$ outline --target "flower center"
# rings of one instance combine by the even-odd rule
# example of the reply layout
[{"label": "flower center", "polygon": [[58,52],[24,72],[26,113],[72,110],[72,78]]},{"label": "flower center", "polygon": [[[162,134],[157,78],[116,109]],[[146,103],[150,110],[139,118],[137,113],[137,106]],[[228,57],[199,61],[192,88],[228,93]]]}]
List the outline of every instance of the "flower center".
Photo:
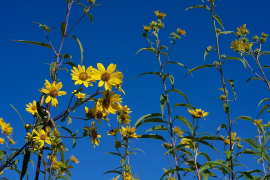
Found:
[{"label": "flower center", "polygon": [[36,111],[37,109],[37,107],[36,106],[32,106],[31,109],[31,110]]},{"label": "flower center", "polygon": [[91,138],[96,139],[97,135],[97,132],[95,130],[91,130],[90,135]]},{"label": "flower center", "polygon": [[79,79],[83,81],[85,81],[89,78],[87,73],[85,72],[81,72],[79,75]]},{"label": "flower center", "polygon": [[58,96],[58,91],[54,88],[52,88],[49,93],[49,94],[52,98],[56,98],[54,97]]},{"label": "flower center", "polygon": [[102,81],[106,81],[110,80],[110,74],[106,72],[102,74],[101,77]]},{"label": "flower center", "polygon": [[103,118],[103,113],[102,112],[98,110],[96,113],[96,118],[99,119]]},{"label": "flower center", "polygon": [[107,110],[109,108],[110,104],[110,100],[108,99],[104,99],[102,103],[103,103],[103,105]]},{"label": "flower center", "polygon": [[198,115],[201,116],[204,114],[202,112],[198,112]]},{"label": "flower center", "polygon": [[41,134],[40,137],[41,140],[45,141],[47,137],[46,134]]}]

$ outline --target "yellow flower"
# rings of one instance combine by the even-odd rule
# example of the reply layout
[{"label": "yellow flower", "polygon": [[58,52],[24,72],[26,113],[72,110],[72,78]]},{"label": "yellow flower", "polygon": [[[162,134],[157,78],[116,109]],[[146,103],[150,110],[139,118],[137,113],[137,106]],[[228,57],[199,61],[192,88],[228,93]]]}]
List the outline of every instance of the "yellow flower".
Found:
[{"label": "yellow flower", "polygon": [[75,85],[80,84],[78,85],[84,84],[85,87],[88,87],[88,85],[92,86],[94,85],[90,82],[95,82],[91,76],[91,74],[92,66],[88,67],[86,71],[85,68],[85,66],[82,66],[78,65],[78,69],[75,67],[74,66],[72,71],[71,69],[72,72],[71,77],[72,75],[72,80],[76,81],[75,82]]},{"label": "yellow flower", "polygon": [[202,118],[207,116],[208,114],[208,112],[205,112],[200,109],[190,110],[189,108],[188,111],[191,115],[192,117],[197,118]]},{"label": "yellow flower", "polygon": [[118,90],[118,92],[121,91],[124,95],[125,93],[125,92],[121,87],[123,82],[119,83],[119,84],[115,86]]},{"label": "yellow flower", "polygon": [[115,128],[117,129],[113,129],[108,132],[107,131],[108,135],[113,135],[113,136],[117,134],[119,132],[119,128]]},{"label": "yellow flower", "polygon": [[243,42],[240,38],[239,40],[232,41],[230,48],[235,50],[237,52],[241,51],[243,53],[247,52],[247,50],[251,48],[253,45],[253,43],[247,43]]},{"label": "yellow flower", "polygon": [[13,128],[11,126],[10,128],[10,123],[8,123],[8,124],[3,122],[1,125],[1,127],[3,131],[6,135],[12,135]]},{"label": "yellow flower", "polygon": [[131,109],[126,106],[128,105],[122,106],[119,102],[118,104],[120,111],[123,111],[125,113],[130,113],[133,112],[129,110]]},{"label": "yellow flower", "polygon": [[124,173],[124,180],[132,180],[132,176],[128,173]]},{"label": "yellow flower", "polygon": [[2,170],[0,173],[0,177],[3,173],[3,172]]},{"label": "yellow flower", "polygon": [[5,142],[4,138],[0,138],[0,144],[4,144]]},{"label": "yellow flower", "polygon": [[185,30],[181,30],[179,27],[177,30],[177,34],[180,35],[184,35],[184,37],[186,33]]},{"label": "yellow flower", "polygon": [[37,113],[37,107],[36,102],[34,99],[33,104],[31,103],[29,103],[29,106],[27,103],[26,107],[27,105],[26,111],[27,111],[33,115],[36,113]]},{"label": "yellow flower", "polygon": [[57,158],[55,155],[52,160],[52,168],[56,170],[60,168],[59,167],[60,162],[56,160],[58,159]]},{"label": "yellow flower", "polygon": [[86,106],[84,112],[85,110],[85,116],[88,118],[93,119],[95,117],[94,114],[94,108],[89,108],[88,110],[88,106],[87,108]]},{"label": "yellow flower", "polygon": [[158,9],[157,11],[154,12],[156,15],[158,19],[163,19],[166,15],[166,14],[161,12],[160,14]]},{"label": "yellow flower", "polygon": [[134,127],[130,128],[130,126],[126,126],[126,128],[122,126],[122,130],[121,128],[120,131],[123,137],[134,138],[138,139],[138,137],[141,137],[139,136],[135,133],[136,128]]},{"label": "yellow flower", "polygon": [[184,138],[182,139],[180,144],[186,144],[185,148],[190,148],[190,143],[189,142],[193,141],[190,139]]},{"label": "yellow flower", "polygon": [[97,133],[97,127],[95,127],[95,121],[90,124],[92,125],[91,128],[89,135],[90,135],[92,144],[94,147],[95,149],[95,144],[98,145],[99,145],[100,141],[99,139],[96,139],[101,137],[101,135]]},{"label": "yellow flower", "polygon": [[3,118],[0,118],[0,126],[4,123]]},{"label": "yellow flower", "polygon": [[151,27],[147,26],[142,26],[144,27],[144,31],[147,32],[151,30]]},{"label": "yellow flower", "polygon": [[117,118],[120,122],[122,125],[123,126],[124,125],[128,125],[130,122],[131,121],[130,118],[129,114],[124,113],[120,112],[120,115],[117,116]]},{"label": "yellow flower", "polygon": [[230,139],[226,138],[228,139],[224,140],[224,143],[229,145],[230,143]]},{"label": "yellow flower", "polygon": [[169,143],[167,142],[161,145],[167,149],[171,149],[172,147],[173,146]]},{"label": "yellow flower", "polygon": [[97,65],[98,69],[93,68],[91,75],[94,80],[100,80],[98,84],[98,87],[102,87],[104,85],[106,90],[112,90],[112,85],[115,86],[121,83],[123,78],[123,77],[122,73],[118,71],[116,72],[114,72],[116,68],[116,65],[111,63],[108,67],[106,71],[104,67],[101,63],[97,63]]},{"label": "yellow flower", "polygon": [[45,142],[50,145],[51,145],[51,140],[48,136],[48,132],[43,131],[45,130],[40,130],[38,133],[34,128],[32,133],[34,134],[35,132],[36,136],[33,137],[33,139],[34,141],[40,143],[36,145],[40,146],[38,147],[41,148],[44,146],[44,142]]},{"label": "yellow flower", "polygon": [[100,119],[101,119],[105,120],[107,116],[107,114],[101,110],[104,110],[102,108],[102,104],[101,106],[100,102],[96,102],[95,105],[94,113],[94,117],[97,119],[99,124],[101,124]]},{"label": "yellow flower", "polygon": [[72,91],[73,95],[75,92],[76,94],[74,95],[79,99],[85,99],[86,98],[86,94],[84,93],[78,92],[77,94],[75,89],[73,93]]},{"label": "yellow flower", "polygon": [[55,80],[51,85],[48,80],[44,80],[47,82],[43,85],[45,85],[45,88],[43,88],[42,87],[41,92],[50,95],[46,98],[45,103],[50,103],[48,102],[52,101],[52,106],[57,106],[58,104],[58,102],[56,98],[58,96],[66,95],[67,93],[64,91],[59,91],[62,87],[63,86],[61,82],[60,82],[56,84]]},{"label": "yellow flower", "polygon": [[183,131],[181,131],[181,128],[176,126],[173,128],[175,134],[176,134],[180,137],[182,137],[183,133]]},{"label": "yellow flower", "polygon": [[220,98],[221,99],[226,99],[226,96],[225,95],[221,95]]},{"label": "yellow flower", "polygon": [[103,98],[99,99],[99,103],[101,104],[102,108],[107,114],[111,113],[115,114],[115,113],[119,108],[117,104],[115,103],[119,103],[122,98],[120,98],[120,95],[117,95],[113,93],[115,92],[110,92],[106,90],[104,91],[103,92]]},{"label": "yellow flower", "polygon": [[30,141],[34,140],[33,139],[33,137],[31,133],[27,132],[27,134],[26,138]]},{"label": "yellow flower", "polygon": [[78,164],[79,163],[78,159],[77,159],[72,155],[70,159],[72,161]]},{"label": "yellow flower", "polygon": [[224,139],[225,139],[225,136],[220,135],[221,138]]},{"label": "yellow flower", "polygon": [[117,177],[112,179],[113,180],[119,180],[117,179],[121,176],[119,174]]},{"label": "yellow flower", "polygon": [[262,119],[259,119],[254,121],[257,122],[253,124],[256,125],[258,125],[256,123],[258,123],[260,127],[262,124]]},{"label": "yellow flower", "polygon": [[237,27],[238,33],[237,31],[237,36],[241,36],[246,27],[246,24],[244,24],[244,25],[239,27],[238,29]]},{"label": "yellow flower", "polygon": [[13,139],[11,138],[9,138],[9,143],[14,145],[15,143]]}]

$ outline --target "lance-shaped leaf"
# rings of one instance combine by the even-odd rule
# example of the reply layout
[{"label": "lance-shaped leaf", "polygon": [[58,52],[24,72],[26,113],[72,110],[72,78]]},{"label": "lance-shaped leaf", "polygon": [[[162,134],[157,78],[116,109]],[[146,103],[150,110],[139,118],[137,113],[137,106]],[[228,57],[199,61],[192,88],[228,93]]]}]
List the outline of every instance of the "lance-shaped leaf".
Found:
[{"label": "lance-shaped leaf", "polygon": [[270,66],[268,65],[266,65],[261,68],[270,68]]},{"label": "lance-shaped leaf", "polygon": [[187,107],[192,109],[196,109],[196,108],[188,104],[182,103],[178,103],[174,105],[173,108],[182,106]]},{"label": "lance-shaped leaf", "polygon": [[28,164],[30,160],[31,151],[30,153],[30,151],[26,149],[25,152],[23,162],[21,173],[20,180],[22,180],[24,177],[26,173],[28,168]]},{"label": "lance-shaped leaf", "polygon": [[225,103],[223,103],[223,105],[225,113],[229,114],[228,113],[230,112],[229,108],[229,104]]},{"label": "lance-shaped leaf", "polygon": [[67,64],[71,66],[72,67],[76,67],[76,65],[72,62],[67,62],[63,64]]},{"label": "lance-shaped leaf", "polygon": [[155,122],[159,122],[167,124],[168,123],[164,120],[160,118],[148,118],[150,119],[146,119],[142,121],[137,124],[135,125],[137,126],[133,126],[137,128],[143,124],[148,123]]},{"label": "lance-shaped leaf", "polygon": [[197,141],[215,150],[216,151],[221,155],[221,153],[212,145],[206,141],[200,140],[201,141]]},{"label": "lance-shaped leaf", "polygon": [[205,51],[204,56],[204,63],[205,61],[206,56],[210,53],[210,52],[213,48],[214,50],[214,46],[208,46]]},{"label": "lance-shaped leaf", "polygon": [[245,60],[235,57],[230,57],[226,58],[227,59],[223,62],[225,62],[229,60],[236,60],[242,62],[246,70],[247,70],[246,64]]},{"label": "lance-shaped leaf", "polygon": [[257,77],[249,77],[251,78],[247,79],[246,84],[251,80],[263,80],[261,78]]},{"label": "lance-shaped leaf", "polygon": [[[145,115],[138,119],[134,126],[134,127],[138,128],[139,126],[145,123],[148,123],[144,121],[153,122],[162,122],[167,123],[167,122],[160,118],[153,118],[150,117],[163,117],[161,113],[151,113],[153,114],[149,114]],[[150,119],[147,118],[152,118]]]},{"label": "lance-shaped leaf", "polygon": [[160,51],[164,48],[168,50],[168,47],[164,45],[163,45],[159,48],[159,52],[162,52]]},{"label": "lance-shaped leaf", "polygon": [[206,161],[211,161],[211,160],[210,156],[206,153],[202,152],[198,152],[198,155],[202,155],[208,160]]},{"label": "lance-shaped leaf", "polygon": [[235,102],[237,97],[234,85],[234,81],[232,80],[227,79],[227,80],[230,84],[234,93],[234,100]]},{"label": "lance-shaped leaf", "polygon": [[55,81],[54,71],[56,70],[56,62],[52,62],[50,65],[50,75],[53,81]]},{"label": "lance-shaped leaf", "polygon": [[172,90],[174,87],[174,77],[171,75],[169,75],[169,78],[172,85]]},{"label": "lance-shaped leaf", "polygon": [[82,65],[83,57],[84,59],[83,55],[83,51],[84,53],[83,47],[81,43],[77,37],[76,36],[72,36],[76,41],[78,44],[80,49],[81,55],[81,60],[80,62]]},{"label": "lance-shaped leaf", "polygon": [[181,171],[190,172],[194,173],[195,176],[197,174],[192,170],[189,168],[175,168],[177,169],[173,169],[169,170],[163,174],[163,176],[159,179],[161,180],[164,176],[169,175],[169,174],[174,172],[177,171]]},{"label": "lance-shaped leaf", "polygon": [[185,117],[181,116],[180,117],[176,115],[175,118],[179,120],[185,124],[186,126],[187,124],[187,126],[193,134],[193,129],[192,125]]},{"label": "lance-shaped leaf", "polygon": [[122,172],[120,171],[114,170],[110,170],[112,171],[108,171],[103,174],[104,175],[108,173],[116,173],[122,175]]},{"label": "lance-shaped leaf", "polygon": [[170,62],[166,62],[165,65],[170,64],[175,64],[180,66],[183,67],[189,71],[189,69],[183,64],[178,62],[168,61]]},{"label": "lance-shaped leaf", "polygon": [[176,92],[183,96],[187,102],[189,104],[190,104],[188,99],[186,95],[184,93],[177,89],[172,89],[167,92]]},{"label": "lance-shaped leaf", "polygon": [[224,32],[219,32],[219,35],[230,34],[236,34],[236,32],[232,31],[222,31]]},{"label": "lance-shaped leaf", "polygon": [[40,46],[46,47],[52,50],[51,46],[49,44],[45,43],[38,42],[34,41],[18,40],[11,40],[13,41],[25,43],[32,44]]},{"label": "lance-shaped leaf", "polygon": [[224,27],[221,19],[217,14],[215,15],[214,16],[215,20],[216,19],[223,29],[224,31]]},{"label": "lance-shaped leaf", "polygon": [[204,5],[195,5],[190,7],[189,6],[186,10],[185,8],[185,11],[191,9],[198,8],[202,8],[206,9],[208,8]]},{"label": "lance-shaped leaf", "polygon": [[156,52],[157,53],[155,48],[149,47],[145,47],[147,48],[142,48],[138,50],[138,52],[134,55],[136,55],[141,51],[145,50],[153,52],[156,56]]},{"label": "lance-shaped leaf", "polygon": [[253,148],[258,149],[258,151],[261,147],[255,140],[247,138],[248,139],[240,139],[243,141],[253,146]]},{"label": "lance-shaped leaf", "polygon": [[64,176],[57,176],[55,180],[61,179],[70,180],[68,177]]},{"label": "lance-shaped leaf", "polygon": [[139,138],[145,138],[156,139],[161,140],[167,142],[161,135],[153,134],[143,134],[142,136],[141,134]]},{"label": "lance-shaped leaf", "polygon": [[24,125],[25,128],[25,121],[24,120],[17,109],[11,104],[10,105],[17,113],[20,117]]},{"label": "lance-shaped leaf", "polygon": [[270,101],[270,99],[269,98],[265,98],[263,99],[259,102],[258,107],[259,107],[262,102],[266,101]]},{"label": "lance-shaped leaf", "polygon": [[61,32],[63,38],[65,34],[66,23],[64,22],[62,22],[61,27]]},{"label": "lance-shaped leaf", "polygon": [[141,74],[140,74],[131,79],[131,81],[136,78],[143,75],[150,74],[154,74],[159,76],[160,77],[161,77],[161,73],[159,72],[146,72]]},{"label": "lance-shaped leaf", "polygon": [[233,171],[232,169],[225,165],[219,162],[213,161],[211,162],[207,162],[200,167],[199,171],[201,172],[207,169],[209,169],[209,165],[210,167],[211,168],[216,166],[220,166],[231,172],[236,176],[236,175]]},{"label": "lance-shaped leaf", "polygon": [[192,69],[186,74],[184,78],[189,74],[196,70],[209,67],[217,69],[216,68],[214,65],[210,64],[206,64],[204,65],[198,66]]},{"label": "lance-shaped leaf", "polygon": [[164,126],[162,125],[156,125],[158,126],[154,126],[146,131],[146,132],[151,131],[160,130],[164,130],[168,132],[170,131]]},{"label": "lance-shaped leaf", "polygon": [[93,15],[91,13],[87,13],[89,16],[91,24],[93,21]]},{"label": "lance-shaped leaf", "polygon": [[269,55],[270,53],[270,51],[264,50],[266,51],[263,51],[259,54],[262,55]]},{"label": "lance-shaped leaf", "polygon": [[264,111],[265,110],[269,107],[270,107],[270,104],[268,104],[264,106],[263,107],[260,112],[256,118],[257,119]]},{"label": "lance-shaped leaf", "polygon": [[226,130],[228,133],[227,126],[226,124],[221,124],[218,128],[216,134],[216,136],[219,132],[221,128],[227,129]]},{"label": "lance-shaped leaf", "polygon": [[119,153],[110,152],[106,153],[103,154],[110,154],[120,156],[121,158],[125,158]]},{"label": "lance-shaped leaf", "polygon": [[166,104],[167,96],[163,94],[160,96],[160,103],[162,115],[163,117],[165,105]]}]

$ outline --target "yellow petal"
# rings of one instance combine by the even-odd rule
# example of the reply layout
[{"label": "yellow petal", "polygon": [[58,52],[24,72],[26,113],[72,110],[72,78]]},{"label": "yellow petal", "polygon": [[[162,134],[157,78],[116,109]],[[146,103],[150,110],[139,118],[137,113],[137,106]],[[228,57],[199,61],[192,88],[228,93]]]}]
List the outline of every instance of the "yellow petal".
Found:
[{"label": "yellow petal", "polygon": [[58,96],[66,95],[67,93],[68,92],[62,91],[58,91]]},{"label": "yellow petal", "polygon": [[56,84],[55,88],[58,90],[60,90],[62,87],[63,86],[61,82],[58,82],[60,83]]},{"label": "yellow petal", "polygon": [[104,67],[101,63],[97,63],[98,70],[103,73],[104,71],[105,73],[105,68]]},{"label": "yellow petal", "polygon": [[45,103],[49,103],[51,100],[52,99],[51,96],[48,96],[45,101]]},{"label": "yellow petal", "polygon": [[102,87],[104,85],[104,81],[101,80],[100,82],[99,80],[98,87]]},{"label": "yellow petal", "polygon": [[116,68],[116,64],[112,64],[112,63],[108,66],[107,71],[110,75]]}]

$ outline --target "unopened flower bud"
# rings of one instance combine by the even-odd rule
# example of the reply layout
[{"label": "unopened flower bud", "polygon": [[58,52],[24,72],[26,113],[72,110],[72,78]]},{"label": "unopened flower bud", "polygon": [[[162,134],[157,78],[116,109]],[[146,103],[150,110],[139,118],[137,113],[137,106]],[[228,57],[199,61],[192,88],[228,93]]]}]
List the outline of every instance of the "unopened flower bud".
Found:
[{"label": "unopened flower bud", "polygon": [[216,32],[219,33],[221,32],[221,29],[217,28],[219,29],[216,29]]},{"label": "unopened flower bud", "polygon": [[244,147],[240,144],[237,144],[237,148],[242,149]]},{"label": "unopened flower bud", "polygon": [[30,124],[26,124],[25,127],[27,131],[32,127]]},{"label": "unopened flower bud", "polygon": [[95,3],[95,0],[88,0],[88,3],[93,4]]},{"label": "unopened flower bud", "polygon": [[262,38],[259,40],[263,43],[266,42],[267,39],[266,38]]},{"label": "unopened flower bud", "polygon": [[118,141],[115,142],[115,146],[117,149],[121,147],[122,145],[121,141],[116,140]]},{"label": "unopened flower bud", "polygon": [[256,48],[258,49],[255,49],[255,54],[259,54],[260,53],[260,49]]},{"label": "unopened flower bud", "polygon": [[243,34],[249,34],[250,33],[248,29],[244,29],[243,32]]},{"label": "unopened flower bud", "polygon": [[176,34],[174,32],[170,34],[173,38]]},{"label": "unopened flower bud", "polygon": [[147,33],[143,33],[142,36],[146,38],[148,37]]},{"label": "unopened flower bud", "polygon": [[157,25],[156,27],[155,25],[152,29],[155,31],[159,30],[158,29]]},{"label": "unopened flower bud", "polygon": [[262,38],[267,38],[269,36],[267,34],[263,33],[261,34]]},{"label": "unopened flower bud", "polygon": [[161,23],[161,19],[158,19],[158,23]]},{"label": "unopened flower bud", "polygon": [[159,23],[158,26],[160,29],[164,28],[164,24],[163,23]]},{"label": "unopened flower bud", "polygon": [[226,55],[221,55],[221,58],[225,59],[226,57]]},{"label": "unopened flower bud", "polygon": [[252,38],[254,41],[258,41],[259,39],[259,37],[257,35]]},{"label": "unopened flower bud", "polygon": [[242,41],[246,43],[248,42],[248,38],[243,38]]},{"label": "unopened flower bud", "polygon": [[181,36],[177,35],[176,34],[175,39],[180,39],[180,37]]},{"label": "unopened flower bud", "polygon": [[219,62],[216,61],[212,63],[216,66],[219,66]]}]

